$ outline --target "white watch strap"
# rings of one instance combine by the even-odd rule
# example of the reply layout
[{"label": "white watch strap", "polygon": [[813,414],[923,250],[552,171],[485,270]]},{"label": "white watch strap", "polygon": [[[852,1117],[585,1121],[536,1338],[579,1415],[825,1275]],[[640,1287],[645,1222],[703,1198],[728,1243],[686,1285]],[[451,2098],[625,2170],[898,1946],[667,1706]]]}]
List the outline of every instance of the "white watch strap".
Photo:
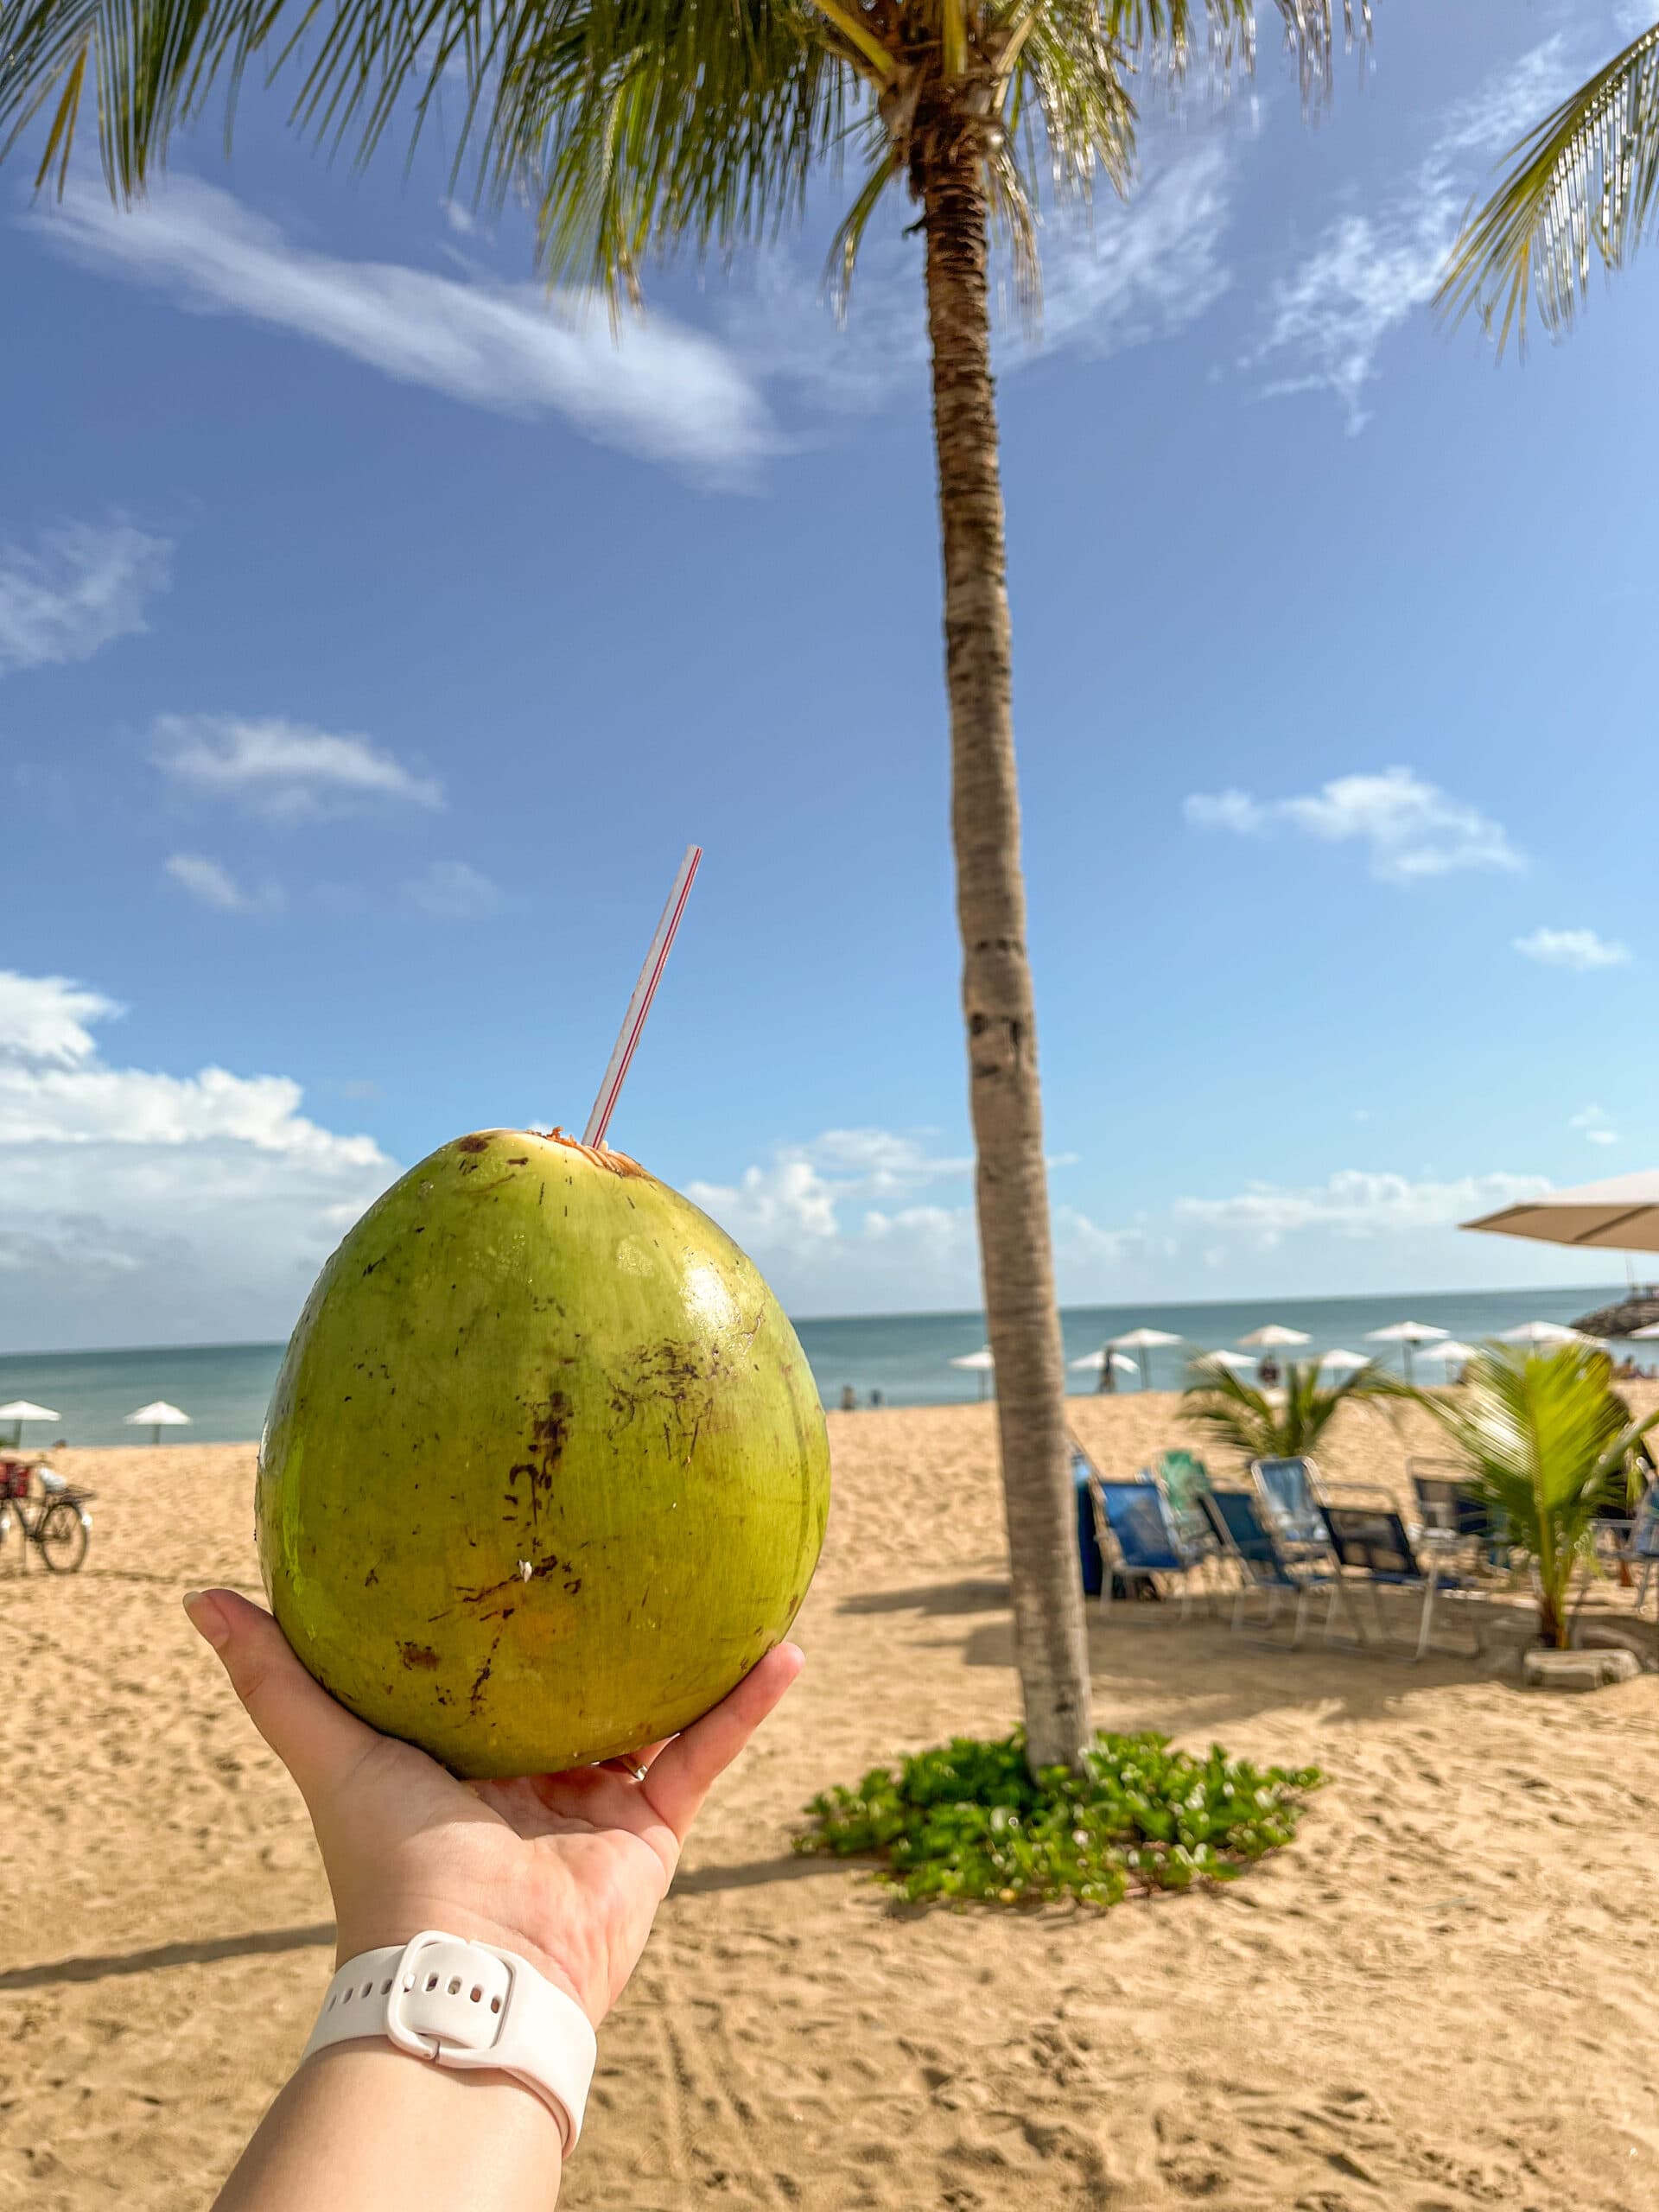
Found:
[{"label": "white watch strap", "polygon": [[515,1954],[437,1931],[423,1931],[404,1946],[373,1949],[357,1955],[336,1971],[302,2059],[347,2040],[386,2036],[398,2049],[450,2069],[505,2071],[543,2096],[560,2122],[567,2154],[577,2140],[598,2052],[594,2030],[581,2005]]}]

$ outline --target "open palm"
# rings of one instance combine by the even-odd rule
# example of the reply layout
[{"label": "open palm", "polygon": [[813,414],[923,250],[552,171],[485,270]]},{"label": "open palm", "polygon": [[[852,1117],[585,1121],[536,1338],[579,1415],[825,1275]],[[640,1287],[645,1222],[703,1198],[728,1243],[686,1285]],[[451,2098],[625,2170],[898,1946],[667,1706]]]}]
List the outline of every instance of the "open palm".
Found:
[{"label": "open palm", "polygon": [[214,1646],[250,1717],[298,1784],[312,1817],[334,1904],[340,1960],[435,1929],[519,1953],[575,1997],[597,2026],[636,1965],[691,1823],[714,1781],[734,1759],[795,1679],[802,1656],[789,1644],[772,1651],[721,1704],[673,1740],[636,1755],[640,1778],[610,1765],[506,1781],[465,1784],[414,1746],[384,1737],[337,1703],[306,1673],[269,1612],[223,1589],[187,1599],[191,1619]]}]

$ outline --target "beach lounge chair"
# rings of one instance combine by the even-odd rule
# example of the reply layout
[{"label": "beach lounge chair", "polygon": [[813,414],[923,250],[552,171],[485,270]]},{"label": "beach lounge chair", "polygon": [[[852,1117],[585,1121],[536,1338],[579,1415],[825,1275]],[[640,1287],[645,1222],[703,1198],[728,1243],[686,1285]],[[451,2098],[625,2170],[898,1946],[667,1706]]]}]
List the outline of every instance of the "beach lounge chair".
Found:
[{"label": "beach lounge chair", "polygon": [[1379,1600],[1380,1592],[1415,1595],[1420,1600],[1419,1624],[1412,1658],[1420,1661],[1430,1648],[1437,1604],[1445,1597],[1474,1604],[1471,1624],[1476,1655],[1484,1649],[1479,1624],[1486,1602],[1458,1574],[1447,1573],[1431,1553],[1426,1560],[1418,1556],[1399,1512],[1391,1506],[1351,1505],[1326,1501],[1319,1508],[1327,1528],[1331,1548],[1341,1569],[1362,1579],[1354,1586],[1364,1587],[1383,1643],[1389,1641]]},{"label": "beach lounge chair", "polygon": [[1509,1556],[1501,1517],[1466,1478],[1460,1461],[1410,1458],[1406,1462],[1418,1503],[1420,1526],[1409,1533],[1427,1548],[1452,1553],[1466,1545],[1494,1568],[1503,1568]]},{"label": "beach lounge chair", "polygon": [[1259,1459],[1250,1464],[1249,1472],[1268,1519],[1279,1540],[1294,1553],[1325,1554],[1329,1545],[1319,1503],[1321,1486],[1317,1467],[1310,1458]]},{"label": "beach lounge chair", "polygon": [[1104,1567],[1097,1532],[1093,1484],[1099,1478],[1088,1456],[1074,1439],[1071,1440],[1081,1579],[1085,1597],[1097,1597],[1101,1593]]},{"label": "beach lounge chair", "polygon": [[1325,1599],[1325,1639],[1330,1643],[1337,1614],[1346,1611],[1340,1579],[1335,1573],[1305,1560],[1293,1562],[1255,1497],[1246,1491],[1213,1490],[1198,1494],[1198,1506],[1211,1527],[1221,1551],[1234,1562],[1239,1578],[1233,1612],[1233,1633],[1243,1635],[1249,1598],[1259,1595],[1267,1607],[1262,1625],[1269,1628],[1285,1605],[1294,1605],[1291,1648],[1301,1643],[1310,1608],[1318,1596]]},{"label": "beach lounge chair", "polygon": [[1640,1501],[1614,1559],[1618,1564],[1639,1571],[1635,1603],[1639,1614],[1644,1605],[1649,1585],[1659,1565],[1659,1484],[1650,1484]]},{"label": "beach lounge chair", "polygon": [[1137,1594],[1137,1586],[1162,1598],[1166,1582],[1179,1589],[1181,1620],[1190,1617],[1197,1573],[1203,1558],[1184,1541],[1167,1499],[1159,1484],[1147,1481],[1105,1480],[1096,1476],[1090,1485],[1096,1509],[1098,1539],[1106,1566],[1100,1587],[1103,1611],[1112,1608],[1115,1585],[1120,1580],[1131,1599]]},{"label": "beach lounge chair", "polygon": [[1154,1465],[1152,1477],[1159,1483],[1169,1502],[1178,1529],[1190,1547],[1207,1553],[1216,1548],[1212,1528],[1200,1510],[1198,1497],[1214,1488],[1203,1459],[1188,1450],[1176,1449],[1164,1452]]}]

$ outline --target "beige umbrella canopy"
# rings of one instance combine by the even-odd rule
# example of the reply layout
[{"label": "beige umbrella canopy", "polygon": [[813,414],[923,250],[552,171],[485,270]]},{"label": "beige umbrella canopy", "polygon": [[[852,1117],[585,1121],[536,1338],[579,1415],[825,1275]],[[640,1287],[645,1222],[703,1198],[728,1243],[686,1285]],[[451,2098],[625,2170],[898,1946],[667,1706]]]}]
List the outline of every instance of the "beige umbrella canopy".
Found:
[{"label": "beige umbrella canopy", "polygon": [[1656,1168],[1559,1191],[1552,1191],[1462,1224],[1461,1228],[1529,1238],[1581,1249],[1659,1251],[1659,1172]]},{"label": "beige umbrella canopy", "polygon": [[1310,1341],[1309,1334],[1282,1325],[1270,1324],[1262,1325],[1242,1337],[1236,1341],[1243,1347],[1276,1348],[1306,1344]]}]

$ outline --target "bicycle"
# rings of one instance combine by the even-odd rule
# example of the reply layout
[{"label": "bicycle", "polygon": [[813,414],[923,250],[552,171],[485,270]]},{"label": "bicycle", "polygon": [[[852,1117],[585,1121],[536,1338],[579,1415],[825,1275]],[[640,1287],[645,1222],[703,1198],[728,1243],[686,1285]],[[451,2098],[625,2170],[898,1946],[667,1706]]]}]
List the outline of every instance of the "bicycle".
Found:
[{"label": "bicycle", "polygon": [[19,1571],[27,1571],[29,1549],[32,1544],[49,1573],[68,1573],[79,1569],[90,1545],[91,1519],[86,1505],[95,1493],[71,1484],[48,1469],[39,1468],[40,1496],[31,1495],[31,1469],[16,1463],[0,1463],[0,1554],[4,1550],[15,1528],[20,1541]]}]

